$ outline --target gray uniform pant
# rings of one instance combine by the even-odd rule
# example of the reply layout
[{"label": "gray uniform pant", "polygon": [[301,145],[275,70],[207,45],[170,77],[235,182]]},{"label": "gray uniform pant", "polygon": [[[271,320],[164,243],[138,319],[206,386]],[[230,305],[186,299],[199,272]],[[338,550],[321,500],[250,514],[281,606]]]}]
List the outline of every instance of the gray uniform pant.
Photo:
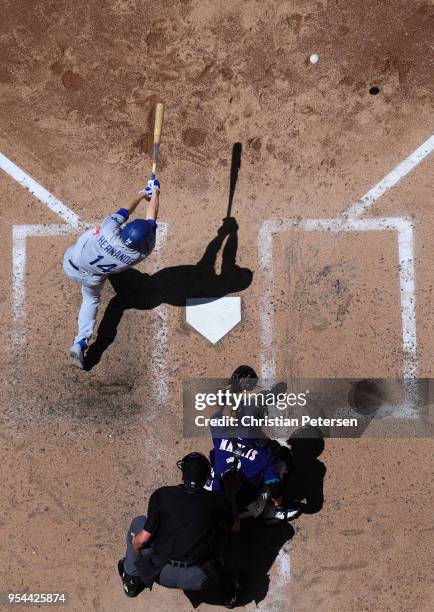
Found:
[{"label": "gray uniform pant", "polygon": [[[177,566],[167,563],[162,569],[159,577],[157,581],[161,586],[189,591],[195,591],[204,589],[209,585],[210,581],[206,573],[200,566],[182,567]],[[143,529],[146,521],[146,517],[142,515],[134,518],[128,531],[126,541],[126,549],[124,567],[124,571],[131,576],[140,576],[139,570],[141,557],[147,556],[153,552],[151,547],[141,549],[140,551],[135,551],[132,545],[132,539],[131,532],[138,533]]]},{"label": "gray uniform pant", "polygon": [[101,276],[100,279],[95,275],[86,276],[75,269],[70,262],[72,246],[65,252],[63,266],[65,273],[71,281],[81,285],[82,301],[78,318],[78,331],[73,343],[76,343],[83,339],[89,340],[92,336],[101,299],[101,293],[107,277]]}]

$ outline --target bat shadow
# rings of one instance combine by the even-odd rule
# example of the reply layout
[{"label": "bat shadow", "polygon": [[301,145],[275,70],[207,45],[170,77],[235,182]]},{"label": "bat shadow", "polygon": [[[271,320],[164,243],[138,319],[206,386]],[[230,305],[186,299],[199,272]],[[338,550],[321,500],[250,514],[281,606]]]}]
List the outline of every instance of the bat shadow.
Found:
[{"label": "bat shadow", "polygon": [[[116,275],[109,276],[109,280],[115,292],[115,296],[109,302],[99,325],[95,341],[88,349],[85,360],[85,366],[88,371],[98,364],[104,352],[115,339],[118,327],[125,311],[129,309],[144,310],[152,310],[163,304],[179,307],[185,307],[187,298],[219,298],[231,293],[243,291],[252,283],[253,273],[250,269],[239,267],[236,263],[238,247],[238,225],[234,217],[226,217],[216,235],[207,246],[201,259],[195,264],[188,264],[166,267],[153,274],[146,274],[132,268]],[[222,248],[222,261],[220,274],[215,271],[217,256]]]}]

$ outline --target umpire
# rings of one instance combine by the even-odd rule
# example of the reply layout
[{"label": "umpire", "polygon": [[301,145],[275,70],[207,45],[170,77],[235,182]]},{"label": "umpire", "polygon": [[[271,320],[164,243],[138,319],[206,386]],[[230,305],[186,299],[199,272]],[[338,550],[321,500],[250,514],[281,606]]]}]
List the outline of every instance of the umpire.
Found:
[{"label": "umpire", "polygon": [[154,582],[166,587],[192,591],[201,590],[214,584],[218,586],[227,607],[233,607],[236,603],[238,587],[232,556],[233,538],[241,526],[235,503],[235,495],[240,485],[239,476],[230,473],[225,480],[225,496],[202,488],[210,476],[211,467],[207,457],[194,451],[176,463],[182,472],[182,484],[175,486],[165,486],[156,490],[150,497],[147,516],[134,517],[127,535],[126,557],[118,562],[118,569],[122,579],[125,594],[129,597],[135,597],[145,588],[151,588]]}]

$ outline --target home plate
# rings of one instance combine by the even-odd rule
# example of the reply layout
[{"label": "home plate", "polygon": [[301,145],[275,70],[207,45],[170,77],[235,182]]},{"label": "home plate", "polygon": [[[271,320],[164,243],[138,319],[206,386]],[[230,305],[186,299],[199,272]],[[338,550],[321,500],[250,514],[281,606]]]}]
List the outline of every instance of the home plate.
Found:
[{"label": "home plate", "polygon": [[186,319],[187,323],[212,343],[216,343],[241,321],[241,299],[238,295],[229,297],[213,298],[186,298]]}]

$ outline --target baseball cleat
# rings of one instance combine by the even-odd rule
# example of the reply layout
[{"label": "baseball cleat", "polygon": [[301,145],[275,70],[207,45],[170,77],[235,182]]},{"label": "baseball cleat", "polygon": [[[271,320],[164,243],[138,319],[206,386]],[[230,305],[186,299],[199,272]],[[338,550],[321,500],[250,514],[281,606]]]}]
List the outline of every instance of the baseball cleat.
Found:
[{"label": "baseball cleat", "polygon": [[73,366],[83,370],[85,367],[84,352],[87,347],[87,341],[84,339],[78,342],[73,344],[70,349],[70,355],[72,362]]},{"label": "baseball cleat", "polygon": [[275,515],[276,519],[281,520],[290,520],[296,517],[300,514],[300,512],[299,508],[290,508],[284,509],[282,508],[277,510]]},{"label": "baseball cleat", "polygon": [[293,506],[291,507],[281,507],[273,508],[271,512],[264,513],[264,520],[267,525],[273,525],[279,522],[285,521],[289,521],[297,517],[301,514],[299,505],[298,507]]},{"label": "baseball cleat", "polygon": [[126,596],[131,598],[137,596],[144,590],[145,586],[140,577],[136,576],[131,576],[125,573],[124,566],[125,558],[118,561],[118,572],[122,580],[123,584],[123,590]]},{"label": "baseball cleat", "polygon": [[300,512],[299,508],[295,509],[287,509],[286,512],[286,520],[290,520],[294,518],[299,516]]}]

